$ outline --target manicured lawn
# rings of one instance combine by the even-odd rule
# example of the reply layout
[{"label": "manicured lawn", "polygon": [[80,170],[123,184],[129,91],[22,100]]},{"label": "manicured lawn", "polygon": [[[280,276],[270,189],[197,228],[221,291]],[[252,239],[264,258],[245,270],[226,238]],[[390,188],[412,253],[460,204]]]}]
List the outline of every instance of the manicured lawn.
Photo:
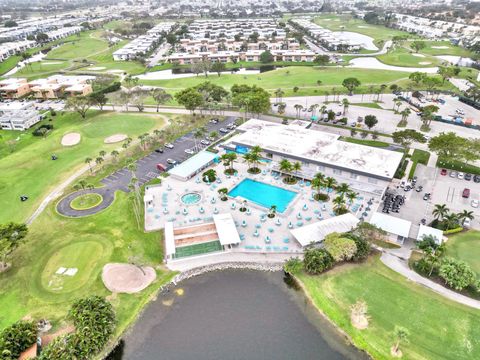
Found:
[{"label": "manicured lawn", "polygon": [[[426,47],[419,52],[430,55],[454,55],[458,56],[469,57],[473,54],[467,49],[454,45],[448,41],[424,41]],[[442,47],[442,49],[437,49],[433,47]]]},{"label": "manicured lawn", "polygon": [[[8,221],[25,221],[42,200],[46,194],[50,191],[59,183],[84,165],[85,157],[97,158],[99,150],[105,150],[108,154],[114,149],[122,150],[121,144],[104,144],[104,139],[108,136],[119,133],[126,134],[135,139],[141,134],[163,126],[164,122],[163,117],[154,115],[126,114],[90,112],[86,120],[82,120],[77,113],[65,113],[65,115],[58,115],[53,119],[54,130],[44,139],[40,137],[34,137],[31,130],[24,133],[4,131],[0,132],[3,137],[0,141],[0,154],[3,158],[0,162],[0,196],[2,203],[10,205],[0,207],[0,223]],[[60,140],[67,132],[79,132],[82,137],[80,144],[72,147],[63,147]],[[30,196],[27,202],[21,202],[18,197],[23,194]],[[14,152],[10,154],[10,148],[7,142],[16,143]],[[51,154],[56,154],[59,159],[53,162],[50,158]]]},{"label": "manicured lawn", "polygon": [[417,149],[415,149],[411,157],[411,161],[413,162],[411,169],[410,168],[409,178],[413,178],[418,163],[419,164],[427,165],[430,157],[430,153],[428,151]]},{"label": "manicured lawn", "polygon": [[480,231],[467,231],[469,232],[464,232],[451,236],[446,244],[446,255],[462,260],[468,263],[476,273],[480,275]]},{"label": "manicured lawn", "polygon": [[386,142],[374,140],[362,139],[355,138],[349,137],[342,137],[341,140],[344,141],[352,143],[364,145],[374,147],[384,148],[390,146],[390,144]]},{"label": "manicured lawn", "polygon": [[95,31],[87,31],[82,33],[71,41],[59,47],[54,49],[47,54],[47,59],[64,59],[69,60],[90,57],[95,54],[103,51],[108,48],[108,42],[105,40],[96,37]]},{"label": "manicured lawn", "polygon": [[415,56],[414,52],[403,47],[397,47],[397,48],[385,54],[377,56],[376,58],[383,63],[390,65],[396,66],[409,67],[432,67],[437,65],[441,63],[442,61],[432,56],[420,54],[416,55],[423,55],[423,57]]},{"label": "manicured lawn", "polygon": [[70,206],[75,209],[78,210],[83,210],[92,208],[96,206],[102,202],[103,198],[101,195],[94,193],[88,193],[83,195],[79,196],[71,201]]},{"label": "manicured lawn", "polygon": [[[343,266],[318,276],[299,275],[316,306],[351,337],[356,346],[367,351],[376,359],[391,359],[390,350],[394,340],[392,333],[396,325],[407,328],[410,332],[409,343],[401,345],[404,359],[442,359],[446,360],[475,359],[480,357],[479,339],[480,335],[480,312],[450,301],[425,288],[412,283],[383,265],[377,257],[373,257],[365,264]],[[368,304],[369,326],[364,330],[358,330],[351,325],[349,307],[359,300],[363,300]]]},{"label": "manicured lawn", "polygon": [[385,109],[382,107],[377,103],[371,102],[367,102],[369,103],[352,103],[349,105],[365,107],[369,108],[378,109]]},{"label": "manicured lawn", "polygon": [[389,28],[379,25],[375,25],[369,24],[362,20],[353,18],[352,16],[347,14],[339,16],[332,14],[326,14],[317,17],[313,20],[319,25],[333,31],[339,31],[343,30],[347,31],[360,33],[372,37],[378,45],[377,40],[384,40],[382,41],[390,40],[394,36],[403,36],[407,35],[412,36],[406,32]]},{"label": "manicured lawn", "polygon": [[[74,300],[81,297],[96,294],[103,296],[110,295],[101,281],[101,272],[104,265],[110,262],[135,262],[140,264],[156,266],[162,262],[161,234],[157,232],[145,233],[137,228],[131,204],[127,194],[117,191],[115,202],[106,210],[96,215],[78,219],[66,218],[56,213],[55,204],[51,204],[30,227],[26,242],[16,252],[12,260],[13,268],[0,276],[0,307],[9,311],[0,311],[0,329],[25,316],[31,316],[35,319],[46,318],[52,321],[55,328],[64,325],[63,318]],[[135,318],[139,311],[164,282],[170,279],[173,273],[157,269],[158,280],[141,293],[132,295],[122,294],[110,298],[117,312],[117,335]],[[55,274],[60,267],[79,269],[73,277]]]},{"label": "manicured lawn", "polygon": [[[163,87],[167,89],[177,90],[188,87],[197,85],[207,80],[219,85],[229,88],[235,84],[241,84],[256,85],[272,91],[278,88],[282,88],[289,95],[293,95],[293,88],[296,86],[301,88],[295,95],[303,95],[303,91],[308,91],[310,94],[316,91],[320,92],[330,90],[335,86],[339,90],[344,91],[345,89],[340,85],[345,78],[351,77],[355,77],[359,79],[364,87],[371,85],[390,84],[408,78],[409,74],[404,72],[396,72],[381,70],[376,70],[345,68],[321,67],[311,67],[301,66],[299,67],[287,67],[278,69],[260,74],[248,75],[234,75],[210,76],[206,78],[203,76],[165,80],[141,80],[140,82],[147,85],[154,85]],[[318,80],[322,80],[322,86],[317,85]]]},{"label": "manicured lawn", "polygon": [[0,63],[0,75],[2,75],[6,73],[15,67],[20,60],[22,58],[19,56],[14,56],[11,56],[6,60]]}]

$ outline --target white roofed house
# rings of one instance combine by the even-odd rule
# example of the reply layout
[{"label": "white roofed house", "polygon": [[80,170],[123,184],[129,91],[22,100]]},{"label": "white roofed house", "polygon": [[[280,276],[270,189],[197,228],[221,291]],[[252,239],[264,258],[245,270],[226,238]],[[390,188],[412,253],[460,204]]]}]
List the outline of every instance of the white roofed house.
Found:
[{"label": "white roofed house", "polygon": [[403,219],[381,213],[375,212],[372,216],[369,222],[370,223],[387,232],[391,241],[403,243],[410,236],[411,222]]}]

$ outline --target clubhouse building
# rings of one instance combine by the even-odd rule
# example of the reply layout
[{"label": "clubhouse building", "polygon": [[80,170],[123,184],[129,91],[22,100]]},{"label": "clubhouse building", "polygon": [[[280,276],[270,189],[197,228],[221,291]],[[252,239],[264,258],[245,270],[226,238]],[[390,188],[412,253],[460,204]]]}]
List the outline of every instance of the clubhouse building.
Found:
[{"label": "clubhouse building", "polygon": [[354,189],[381,196],[393,177],[402,159],[402,154],[398,152],[342,141],[339,135],[308,129],[309,122],[296,121],[288,125],[279,124],[255,119],[251,119],[237,128],[239,134],[229,139],[223,146],[228,150],[244,153],[254,146],[259,146],[262,150],[262,156],[269,165],[270,170],[281,172],[279,164],[282,159],[287,159],[293,162],[300,162],[302,167],[297,176],[308,180],[313,178],[318,171],[327,176],[334,177],[338,183],[346,182]]}]

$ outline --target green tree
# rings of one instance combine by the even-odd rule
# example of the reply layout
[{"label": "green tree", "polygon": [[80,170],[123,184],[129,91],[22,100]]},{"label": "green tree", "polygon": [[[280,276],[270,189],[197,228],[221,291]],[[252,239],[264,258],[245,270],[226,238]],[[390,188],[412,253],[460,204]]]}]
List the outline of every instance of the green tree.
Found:
[{"label": "green tree", "polygon": [[271,63],[274,61],[274,57],[270,51],[268,50],[266,50],[262,52],[259,57],[260,62],[265,64],[267,63]]},{"label": "green tree", "polygon": [[449,211],[450,211],[446,205],[447,204],[436,204],[433,209],[432,214],[434,217],[434,218],[439,220],[442,221],[444,217],[448,215]]},{"label": "green tree", "polygon": [[442,77],[443,84],[445,81],[449,79],[455,75],[455,72],[453,67],[445,66],[440,66],[439,65],[437,73]]},{"label": "green tree", "polygon": [[406,152],[413,142],[425,143],[427,141],[426,140],[425,136],[421,133],[415,130],[411,129],[404,129],[406,130],[397,131],[392,134],[392,138],[395,143],[402,145],[405,149]]},{"label": "green tree", "polygon": [[406,328],[399,326],[396,325],[394,329],[393,335],[394,337],[394,344],[392,349],[392,353],[396,355],[400,354],[400,347],[401,343],[408,343],[408,338],[410,334],[408,330]]},{"label": "green tree", "polygon": [[68,98],[65,106],[66,108],[79,113],[81,115],[82,119],[86,119],[86,114],[93,104],[92,99],[88,97],[82,96],[73,96]]},{"label": "green tree", "polygon": [[103,106],[107,103],[108,100],[104,93],[100,92],[94,92],[89,95],[89,96],[91,100],[92,104],[97,106],[101,109],[99,110],[103,110]]},{"label": "green tree", "polygon": [[294,257],[287,260],[284,264],[283,268],[286,273],[291,274],[295,274],[299,272],[303,269],[303,262],[298,257]]},{"label": "green tree", "polygon": [[409,75],[409,79],[414,82],[414,83],[418,85],[421,82],[427,77],[427,74],[422,72],[414,72]]},{"label": "green tree", "polygon": [[340,234],[335,232],[327,235],[323,242],[325,248],[330,254],[336,262],[347,261],[352,259],[357,252],[357,248],[354,240],[344,237]]},{"label": "green tree", "polygon": [[428,146],[429,150],[434,152],[440,157],[444,160],[456,160],[463,159],[465,151],[468,147],[469,143],[468,139],[466,139],[457,135],[453,132],[444,133],[443,132],[438,135],[430,139]]},{"label": "green tree", "polygon": [[426,45],[424,41],[420,41],[416,40],[417,41],[413,41],[410,46],[417,54],[418,52],[426,47]]},{"label": "green tree", "polygon": [[219,77],[222,75],[220,74],[226,70],[226,65],[223,63],[219,61],[214,61],[216,62],[213,62],[211,69],[214,73],[215,71]]},{"label": "green tree", "polygon": [[15,360],[19,358],[20,354],[34,344],[37,339],[37,324],[33,321],[28,321],[20,320],[5,328],[0,334],[0,359],[5,360]]},{"label": "green tree", "polygon": [[196,109],[204,104],[204,98],[196,89],[192,88],[187,88],[175,93],[175,97],[178,103],[182,105],[188,110],[190,110],[194,115]]},{"label": "green tree", "polygon": [[317,55],[314,59],[313,61],[315,64],[323,66],[328,64],[330,60],[330,57],[327,55]]},{"label": "green tree", "polygon": [[342,85],[343,86],[348,90],[350,95],[352,95],[354,90],[359,86],[361,85],[361,83],[358,79],[354,77],[350,77],[343,80]]},{"label": "green tree", "polygon": [[314,275],[319,274],[331,268],[334,264],[334,260],[330,253],[324,249],[318,248],[314,248],[305,250],[304,259],[304,267],[306,272]]},{"label": "green tree", "polygon": [[462,290],[471,285],[475,284],[477,280],[475,272],[470,268],[468,264],[463,261],[455,259],[450,257],[443,258],[443,260],[441,265],[439,269],[439,275],[445,282],[449,286],[458,291]]},{"label": "green tree", "polygon": [[469,211],[464,209],[463,211],[457,214],[457,217],[460,223],[463,224],[463,223],[466,219],[471,220],[475,219],[474,218],[473,211]]},{"label": "green tree", "polygon": [[279,164],[279,170],[285,174],[287,175],[287,181],[290,182],[292,181],[291,174],[291,173],[293,170],[293,166],[291,162],[287,159],[286,160],[285,158],[281,160]]},{"label": "green tree", "polygon": [[157,113],[159,111],[159,107],[162,103],[163,104],[172,99],[172,96],[169,94],[163,89],[159,88],[155,88],[152,92],[151,94],[153,98],[157,105],[156,109]]},{"label": "green tree", "polygon": [[368,128],[369,130],[375,126],[378,122],[378,121],[375,115],[366,115],[364,120],[365,124]]}]

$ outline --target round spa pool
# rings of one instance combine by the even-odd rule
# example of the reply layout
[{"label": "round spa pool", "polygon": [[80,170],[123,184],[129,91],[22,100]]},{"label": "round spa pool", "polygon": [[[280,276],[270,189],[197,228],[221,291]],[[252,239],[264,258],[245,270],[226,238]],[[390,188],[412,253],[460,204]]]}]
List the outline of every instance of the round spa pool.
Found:
[{"label": "round spa pool", "polygon": [[182,203],[186,204],[187,205],[197,204],[201,199],[201,195],[197,193],[188,193],[184,195],[181,198]]}]

